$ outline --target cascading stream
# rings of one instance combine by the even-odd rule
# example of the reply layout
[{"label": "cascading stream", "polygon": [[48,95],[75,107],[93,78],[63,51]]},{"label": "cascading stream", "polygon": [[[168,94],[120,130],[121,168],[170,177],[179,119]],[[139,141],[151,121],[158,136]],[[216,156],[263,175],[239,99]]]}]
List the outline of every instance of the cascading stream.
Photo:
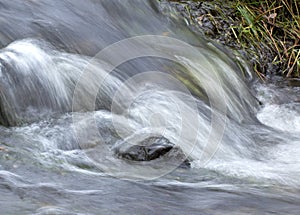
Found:
[{"label": "cascading stream", "polygon": [[[157,1],[119,0],[8,1],[4,0],[0,4],[0,125],[0,195],[0,202],[7,202],[6,207],[0,210],[2,214],[21,214],[25,211],[31,214],[70,214],[129,213],[156,213],[159,207],[159,213],[192,214],[214,210],[218,213],[228,214],[237,213],[248,214],[259,211],[297,214],[299,199],[300,108],[298,98],[299,88],[279,88],[275,85],[260,84],[252,75],[245,62],[237,60],[238,56],[192,32],[168,6],[161,8]],[[286,94],[292,96],[287,101]]]}]

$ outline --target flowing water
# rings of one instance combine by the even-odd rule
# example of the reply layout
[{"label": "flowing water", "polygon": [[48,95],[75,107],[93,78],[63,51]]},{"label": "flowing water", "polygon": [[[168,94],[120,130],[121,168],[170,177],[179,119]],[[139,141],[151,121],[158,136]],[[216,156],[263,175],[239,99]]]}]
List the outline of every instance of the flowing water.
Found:
[{"label": "flowing water", "polygon": [[[299,214],[300,206],[300,112],[299,87],[287,87],[275,83],[263,84],[254,78],[245,61],[239,56],[205,39],[193,32],[166,3],[153,1],[125,0],[1,0],[0,8],[0,145],[0,214]],[[144,154],[146,150],[161,154],[150,159]]]}]

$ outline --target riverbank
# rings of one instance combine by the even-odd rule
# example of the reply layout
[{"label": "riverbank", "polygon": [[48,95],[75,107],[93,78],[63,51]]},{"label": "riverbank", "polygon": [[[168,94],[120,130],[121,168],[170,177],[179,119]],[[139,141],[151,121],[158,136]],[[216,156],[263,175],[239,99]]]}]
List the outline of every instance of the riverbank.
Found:
[{"label": "riverbank", "polygon": [[300,78],[300,26],[300,3],[295,0],[290,1],[282,0],[273,1],[267,0],[263,1],[253,2],[246,0],[221,1],[217,0],[208,1],[198,0],[191,1],[183,0],[168,0],[171,5],[183,16],[187,24],[197,28],[208,37],[215,40],[224,45],[239,51],[251,64],[254,70],[262,80],[269,79],[274,76],[281,76],[287,78]]}]

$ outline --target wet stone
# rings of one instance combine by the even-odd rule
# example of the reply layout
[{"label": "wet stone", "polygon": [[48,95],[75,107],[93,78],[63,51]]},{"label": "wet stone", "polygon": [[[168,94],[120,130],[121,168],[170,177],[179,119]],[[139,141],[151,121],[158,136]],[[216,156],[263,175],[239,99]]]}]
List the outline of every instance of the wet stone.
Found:
[{"label": "wet stone", "polygon": [[[150,161],[158,158],[164,155],[170,151],[173,148],[174,144],[173,144],[167,139],[163,137],[149,137],[140,142],[136,145],[132,145],[128,147],[125,148],[127,149],[118,149],[116,152],[118,156],[124,159],[135,161]],[[129,143],[121,143],[124,144],[131,144]]]},{"label": "wet stone", "polygon": [[[147,138],[140,142],[136,145],[127,146],[123,147],[122,146],[115,151],[116,154],[119,158],[131,161],[149,161],[153,160],[158,159],[164,156],[170,156],[170,157],[179,155],[184,156],[183,152],[178,148],[173,146],[175,145],[166,138],[161,136],[159,137],[151,137]],[[179,167],[184,168],[188,168],[190,167],[190,163],[186,158]],[[127,145],[131,143],[129,143],[125,142],[121,144],[123,145]]]}]

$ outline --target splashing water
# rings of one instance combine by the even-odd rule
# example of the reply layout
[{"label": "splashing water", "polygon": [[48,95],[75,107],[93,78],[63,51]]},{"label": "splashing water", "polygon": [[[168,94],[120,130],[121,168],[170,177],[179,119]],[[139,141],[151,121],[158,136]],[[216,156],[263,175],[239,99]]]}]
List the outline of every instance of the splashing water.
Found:
[{"label": "splashing water", "polygon": [[[200,214],[223,214],[281,213],[298,214],[299,192],[300,114],[297,88],[285,88],[278,90],[276,86],[257,83],[245,63],[229,57],[232,53],[223,49],[193,33],[173,16],[173,11],[166,6],[163,17],[160,6],[152,1],[71,1],[65,0],[54,3],[50,1],[5,1],[1,2],[0,43],[4,45],[0,52],[0,147],[0,189],[1,193],[0,202],[6,202],[0,211],[4,214],[66,214],[145,213]],[[287,100],[283,97],[287,93],[296,97]]]}]

